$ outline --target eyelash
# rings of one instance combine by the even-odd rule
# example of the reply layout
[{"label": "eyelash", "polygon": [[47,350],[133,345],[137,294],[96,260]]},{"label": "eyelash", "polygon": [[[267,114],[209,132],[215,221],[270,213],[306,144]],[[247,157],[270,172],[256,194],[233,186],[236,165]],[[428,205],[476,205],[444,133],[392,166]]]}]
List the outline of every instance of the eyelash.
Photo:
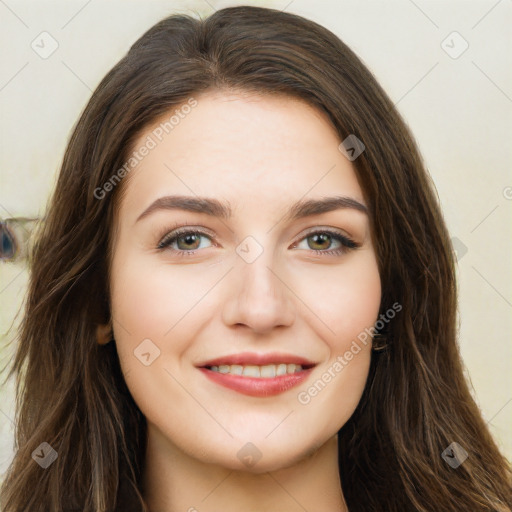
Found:
[{"label": "eyelash", "polygon": [[[320,250],[309,249],[312,253],[317,253],[328,256],[339,256],[345,253],[360,247],[360,245],[350,238],[337,231],[329,229],[322,229],[309,232],[303,237],[293,244],[295,245],[306,239],[314,235],[323,234],[327,234],[332,238],[340,242],[342,246],[336,249]],[[171,244],[184,235],[200,235],[212,239],[209,234],[199,229],[182,228],[165,235],[158,244],[157,249],[161,251],[168,250],[180,257],[193,256],[199,249],[191,251],[179,250],[170,248]]]}]

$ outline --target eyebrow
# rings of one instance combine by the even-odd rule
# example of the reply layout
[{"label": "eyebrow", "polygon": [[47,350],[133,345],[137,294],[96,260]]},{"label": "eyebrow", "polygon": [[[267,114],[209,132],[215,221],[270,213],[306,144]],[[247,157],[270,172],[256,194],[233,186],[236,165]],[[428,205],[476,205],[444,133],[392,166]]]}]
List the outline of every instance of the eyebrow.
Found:
[{"label": "eyebrow", "polygon": [[[212,198],[174,195],[159,198],[147,207],[138,217],[136,222],[148,216],[153,212],[161,210],[174,210],[176,209],[200,213],[223,219],[228,219],[232,216],[233,210],[228,202],[223,202]],[[292,205],[285,216],[287,222],[340,209],[353,209],[367,214],[368,210],[365,205],[353,198],[342,196],[336,196],[317,199],[313,199],[301,200]]]}]

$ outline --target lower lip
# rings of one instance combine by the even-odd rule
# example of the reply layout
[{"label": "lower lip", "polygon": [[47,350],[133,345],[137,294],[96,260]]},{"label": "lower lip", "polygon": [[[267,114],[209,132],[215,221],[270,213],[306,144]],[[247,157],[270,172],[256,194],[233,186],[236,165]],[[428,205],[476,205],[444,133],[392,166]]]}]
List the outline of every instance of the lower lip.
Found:
[{"label": "lower lip", "polygon": [[246,377],[229,374],[224,374],[210,370],[206,368],[199,368],[209,379],[218,384],[225,387],[246,395],[260,397],[274,396],[282,393],[302,383],[310,374],[313,368],[309,368],[293,374],[287,374],[272,378],[260,378]]}]

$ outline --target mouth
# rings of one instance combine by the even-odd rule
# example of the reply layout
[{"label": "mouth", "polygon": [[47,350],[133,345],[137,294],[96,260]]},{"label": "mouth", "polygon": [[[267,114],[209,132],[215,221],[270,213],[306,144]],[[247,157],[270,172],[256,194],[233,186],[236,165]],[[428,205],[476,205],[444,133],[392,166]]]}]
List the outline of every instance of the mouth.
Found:
[{"label": "mouth", "polygon": [[316,364],[303,358],[291,355],[281,354],[269,354],[263,355],[246,353],[229,356],[205,362],[197,367],[206,377],[215,383],[237,392],[251,396],[263,397],[272,396],[282,393],[303,382],[310,374]]},{"label": "mouth", "polygon": [[277,364],[273,364],[261,366],[253,365],[217,365],[203,367],[209,370],[222,374],[226,374],[246,377],[266,379],[273,378],[285,375],[292,375],[309,368],[291,363],[279,363]]}]

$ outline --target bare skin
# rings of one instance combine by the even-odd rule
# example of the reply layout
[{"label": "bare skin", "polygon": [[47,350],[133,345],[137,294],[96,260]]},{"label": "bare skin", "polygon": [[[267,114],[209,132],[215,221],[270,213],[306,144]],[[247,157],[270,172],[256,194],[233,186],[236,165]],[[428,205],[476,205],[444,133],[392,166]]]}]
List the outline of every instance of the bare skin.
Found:
[{"label": "bare skin", "polygon": [[[362,395],[370,364],[371,344],[362,347],[341,369],[336,357],[347,353],[360,332],[373,325],[378,316],[381,294],[380,278],[367,213],[350,206],[291,220],[286,215],[292,203],[341,195],[366,204],[351,162],[339,150],[340,139],[324,114],[294,98],[211,91],[195,97],[198,104],[161,140],[128,175],[116,225],[111,281],[111,301],[114,336],[127,385],[149,424],[143,492],[152,512],[312,511],[319,512],[346,511],[337,467],[337,432],[352,415]],[[212,381],[198,366],[211,359],[248,352],[258,354],[280,353],[304,358],[315,364],[304,382],[272,396],[251,396]],[[158,208],[137,219],[156,199],[169,195],[201,196],[225,202],[233,209],[228,219],[180,209]],[[198,235],[183,235],[159,249],[164,236],[184,226],[204,232]],[[142,146],[160,121],[141,133],[133,148]],[[357,248],[347,248],[330,230],[356,242]],[[326,233],[323,238],[311,233]]]}]

